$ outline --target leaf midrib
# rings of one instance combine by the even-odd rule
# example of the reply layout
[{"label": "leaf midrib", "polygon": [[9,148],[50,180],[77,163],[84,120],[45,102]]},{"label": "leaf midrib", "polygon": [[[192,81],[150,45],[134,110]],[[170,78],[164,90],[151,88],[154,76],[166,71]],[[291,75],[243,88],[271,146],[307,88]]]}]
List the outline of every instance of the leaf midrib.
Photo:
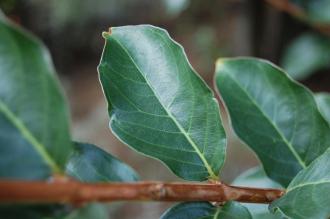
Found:
[{"label": "leaf midrib", "polygon": [[24,124],[6,105],[1,99],[0,101],[0,112],[2,112],[7,118],[16,128],[22,135],[32,146],[45,162],[52,170],[52,171],[56,173],[60,172],[60,168],[45,149],[44,145],[41,144],[33,135]]},{"label": "leaf midrib", "polygon": [[279,135],[283,141],[288,147],[289,149],[297,160],[300,165],[305,169],[307,168],[307,166],[303,160],[301,159],[300,155],[296,152],[294,147],[290,144],[286,138],[280,131],[276,126],[271,120],[263,111],[258,105],[257,103],[245,89],[229,74],[225,74],[242,90],[255,106],[261,113],[265,118],[272,126]]},{"label": "leaf midrib", "polygon": [[118,43],[118,44],[125,52],[131,60],[134,65],[140,73],[148,85],[149,85],[150,89],[158,101],[159,103],[168,115],[172,119],[175,124],[185,137],[192,146],[195,151],[200,158],[208,172],[211,179],[216,179],[218,178],[216,174],[213,171],[210,165],[205,158],[195,143],[184,129],[178,122],[176,119],[168,109],[164,106],[160,100],[159,96],[156,93],[153,87],[145,76],[140,69],[133,58],[125,47],[114,37],[110,36],[111,38]]}]

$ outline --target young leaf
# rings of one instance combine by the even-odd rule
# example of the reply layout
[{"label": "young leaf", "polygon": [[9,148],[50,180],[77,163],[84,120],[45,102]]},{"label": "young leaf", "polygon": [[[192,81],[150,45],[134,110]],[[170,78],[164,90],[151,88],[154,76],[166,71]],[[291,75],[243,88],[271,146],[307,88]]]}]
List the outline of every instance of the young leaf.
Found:
[{"label": "young leaf", "polygon": [[71,145],[69,133],[67,108],[52,65],[48,51],[39,41],[4,18],[4,16],[0,16],[0,112],[0,178],[7,178],[32,179],[42,179],[46,178],[55,172],[62,172],[71,150]]},{"label": "young leaf", "polygon": [[160,219],[252,219],[252,217],[248,210],[243,206],[237,202],[229,201],[224,206],[220,207],[216,207],[206,202],[193,202],[181,203],[169,209],[162,215]]},{"label": "young leaf", "polygon": [[124,142],[134,149],[144,154],[160,160],[166,164],[175,174],[187,180],[205,181],[209,178],[217,178],[218,173],[224,162],[226,139],[224,130],[221,123],[218,104],[212,92],[202,79],[198,76],[189,63],[183,49],[179,44],[172,40],[166,31],[159,28],[147,25],[140,25],[111,28],[110,33],[104,33],[106,42],[101,61],[98,68],[103,89],[109,104],[110,126],[113,132]]},{"label": "young leaf", "polygon": [[126,181],[136,181],[138,177],[134,170],[130,167],[113,156],[94,145],[81,143],[75,143],[74,151],[69,160],[66,169],[67,174],[75,178],[80,181],[85,182],[91,182]]},{"label": "young leaf", "polygon": [[285,195],[271,204],[271,209],[276,212],[278,209],[288,216],[295,219],[308,219],[312,218],[319,219],[324,219],[329,218],[330,212],[330,197],[329,193],[330,189],[330,148],[325,153],[314,161],[310,165],[307,169],[301,171],[293,180],[288,187]]},{"label": "young leaf", "polygon": [[238,58],[236,59],[221,59],[217,62],[216,77],[216,83],[222,98],[228,110],[234,130],[241,139],[256,152],[263,165],[266,172],[269,177],[285,186],[289,184],[293,177],[302,169],[306,168],[314,159],[322,154],[330,145],[330,128],[328,124],[319,112],[312,93],[306,88],[291,79],[280,69],[268,62],[263,60],[251,58]]},{"label": "young leaf", "polygon": [[[256,167],[248,170],[243,173],[234,180],[233,185],[240,186],[254,187],[261,188],[281,188],[281,186],[267,177],[264,171],[261,167]],[[274,219],[281,218],[271,213],[268,209],[268,205],[266,204],[249,204],[243,203],[242,205],[246,207],[250,212],[252,215],[253,219]]]},{"label": "young leaf", "polygon": [[315,98],[318,105],[319,109],[321,113],[328,122],[330,125],[330,94],[326,93],[319,93],[315,95]]},{"label": "young leaf", "polygon": [[316,71],[326,67],[330,67],[330,40],[329,38],[312,33],[307,33],[300,36],[291,43],[285,51],[283,58],[281,62],[281,66],[287,71],[289,75],[295,79],[305,79]]}]

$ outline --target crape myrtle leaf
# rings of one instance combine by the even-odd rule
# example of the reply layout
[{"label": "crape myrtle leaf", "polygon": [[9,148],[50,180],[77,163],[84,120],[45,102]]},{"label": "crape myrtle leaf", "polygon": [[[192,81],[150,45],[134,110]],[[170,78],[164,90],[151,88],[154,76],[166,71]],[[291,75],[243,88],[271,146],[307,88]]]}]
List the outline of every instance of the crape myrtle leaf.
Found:
[{"label": "crape myrtle leaf", "polygon": [[[281,186],[277,183],[267,177],[262,167],[255,167],[250,169],[249,169],[240,175],[234,180],[233,185],[238,186],[254,187],[259,188],[281,188]],[[252,215],[253,219],[275,219],[282,218],[271,213],[268,209],[268,204],[252,204],[242,203],[242,205],[246,207],[250,212]]]},{"label": "crape myrtle leaf", "polygon": [[325,219],[329,218],[330,214],[330,148],[325,153],[315,160],[309,165],[307,169],[302,170],[293,180],[288,187],[285,195],[271,204],[271,210],[275,211],[279,210],[289,217],[296,219]]},{"label": "crape myrtle leaf", "polygon": [[229,201],[225,205],[220,207],[216,207],[207,202],[191,202],[181,203],[176,205],[169,209],[162,215],[160,219],[253,219],[247,208],[237,202]]},{"label": "crape myrtle leaf", "polygon": [[318,105],[319,109],[321,113],[328,122],[330,125],[330,94],[326,93],[317,93],[316,95],[315,93],[315,98]]},{"label": "crape myrtle leaf", "polygon": [[326,0],[290,0],[291,2],[295,4],[302,9],[304,14],[305,14],[307,21],[308,22],[317,24],[321,24],[325,25],[326,24],[330,24],[330,12],[329,14],[330,8],[330,1]]},{"label": "crape myrtle leaf", "polygon": [[272,179],[284,186],[287,186],[300,170],[304,169],[316,158],[322,154],[330,145],[330,127],[319,111],[312,93],[306,88],[293,80],[279,68],[268,62],[260,59],[252,58],[237,58],[235,59],[221,59],[217,62],[216,77],[216,81],[217,87],[230,115],[232,126],[239,138],[243,140],[247,145],[255,151],[263,166],[267,175]]},{"label": "crape myrtle leaf", "polygon": [[178,176],[187,180],[203,181],[211,178],[216,179],[224,161],[225,155],[226,139],[219,112],[219,106],[211,90],[192,68],[187,59],[182,47],[171,38],[165,30],[149,25],[113,27],[110,32],[103,34],[106,41],[101,61],[98,70],[105,95],[107,99],[110,118],[110,126],[114,134],[121,140],[132,148],[146,155],[162,161]]},{"label": "crape myrtle leaf", "polygon": [[130,167],[110,154],[104,151],[95,145],[83,143],[74,143],[74,150],[68,162],[66,169],[67,174],[82,182],[102,182],[115,181],[119,182],[128,181],[136,181],[138,177],[134,170]]},{"label": "crape myrtle leaf", "polygon": [[326,67],[330,67],[330,39],[326,37],[319,35],[315,33],[306,33],[296,38],[293,42],[289,44],[284,53],[283,58],[280,65],[287,71],[289,75],[295,79],[299,80],[304,79],[319,70]]},{"label": "crape myrtle leaf", "polygon": [[67,107],[52,65],[48,51],[40,42],[31,35],[7,20],[4,16],[0,16],[0,118],[0,178],[25,179],[29,180],[36,179],[45,179],[55,172],[62,172],[71,150],[71,143],[69,134],[68,117]]}]

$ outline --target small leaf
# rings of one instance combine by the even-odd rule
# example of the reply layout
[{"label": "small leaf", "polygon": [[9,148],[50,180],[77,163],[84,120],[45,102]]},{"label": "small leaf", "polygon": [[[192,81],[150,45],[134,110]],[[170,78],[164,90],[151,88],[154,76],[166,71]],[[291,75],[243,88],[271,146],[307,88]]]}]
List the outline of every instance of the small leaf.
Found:
[{"label": "small leaf", "polygon": [[222,59],[217,62],[216,77],[216,83],[222,98],[228,110],[234,130],[241,139],[250,147],[255,151],[262,163],[266,172],[269,177],[285,186],[288,185],[300,170],[306,168],[312,161],[323,153],[330,145],[330,129],[329,125],[318,111],[316,103],[312,94],[307,88],[292,80],[280,69],[268,62],[263,60],[251,58],[240,58],[236,59]]},{"label": "small leaf", "polygon": [[[243,173],[234,180],[233,185],[238,186],[254,187],[263,188],[281,188],[281,186],[267,177],[264,171],[261,167],[256,167],[248,170]],[[252,215],[253,219],[274,219],[281,218],[269,212],[267,204],[251,204],[243,203],[242,205],[246,207],[250,212]]]},{"label": "small leaf", "polygon": [[212,178],[216,179],[219,171],[224,162],[226,141],[225,133],[221,123],[218,104],[211,90],[192,68],[181,46],[171,39],[167,32],[159,28],[147,25],[139,25],[111,28],[111,33],[104,33],[106,42],[101,61],[98,68],[103,89],[109,105],[110,127],[117,137],[134,149],[148,156],[161,160],[177,175],[187,180],[203,181]]},{"label": "small leaf", "polygon": [[290,76],[297,80],[304,79],[319,70],[330,66],[330,39],[313,33],[307,33],[300,36],[296,39],[289,45],[285,51],[283,58],[281,62],[281,66],[287,71]]},{"label": "small leaf", "polygon": [[74,151],[69,160],[66,170],[67,174],[75,178],[80,181],[85,182],[97,182],[120,181],[118,182],[127,181],[136,181],[138,177],[134,170],[130,167],[113,156],[94,145],[81,143],[75,143]]},{"label": "small leaf", "polygon": [[243,206],[237,202],[229,201],[224,206],[220,207],[216,207],[206,202],[188,202],[179,204],[169,209],[162,215],[160,219],[252,219],[252,217],[248,210]]},{"label": "small leaf", "polygon": [[276,212],[278,209],[288,216],[295,219],[324,219],[329,218],[330,212],[330,192],[330,148],[325,153],[314,161],[310,165],[307,169],[301,171],[293,180],[288,187],[285,195],[271,204],[271,209]]},{"label": "small leaf", "polygon": [[326,93],[319,93],[315,95],[315,98],[318,105],[319,109],[321,113],[328,122],[330,125],[330,94]]},{"label": "small leaf", "polygon": [[35,38],[7,20],[0,15],[0,118],[0,178],[31,179],[45,179],[55,172],[62,172],[68,157],[71,151],[71,143],[69,134],[68,115],[66,104],[52,65],[49,54],[46,48]]}]

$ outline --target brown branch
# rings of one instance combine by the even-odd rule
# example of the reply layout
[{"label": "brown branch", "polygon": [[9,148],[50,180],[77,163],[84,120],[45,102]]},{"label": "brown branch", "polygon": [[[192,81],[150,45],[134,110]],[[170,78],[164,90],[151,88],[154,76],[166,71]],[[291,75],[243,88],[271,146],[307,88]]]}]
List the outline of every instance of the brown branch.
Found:
[{"label": "brown branch", "polygon": [[304,10],[292,3],[288,0],[264,0],[268,3],[274,7],[281,11],[283,11],[305,22],[313,28],[325,35],[330,36],[330,26],[326,24],[316,23],[310,22],[307,15]]},{"label": "brown branch", "polygon": [[258,203],[269,203],[280,197],[284,194],[284,190],[272,189],[268,189],[252,188],[231,186],[221,183],[216,184],[208,183],[175,183],[153,182],[121,183],[83,183],[70,180],[45,182],[41,181],[9,181],[5,180],[0,182],[0,203],[62,203],[81,204],[95,201],[102,202],[139,200],[142,201],[199,201],[222,202],[233,200],[241,202]]}]

